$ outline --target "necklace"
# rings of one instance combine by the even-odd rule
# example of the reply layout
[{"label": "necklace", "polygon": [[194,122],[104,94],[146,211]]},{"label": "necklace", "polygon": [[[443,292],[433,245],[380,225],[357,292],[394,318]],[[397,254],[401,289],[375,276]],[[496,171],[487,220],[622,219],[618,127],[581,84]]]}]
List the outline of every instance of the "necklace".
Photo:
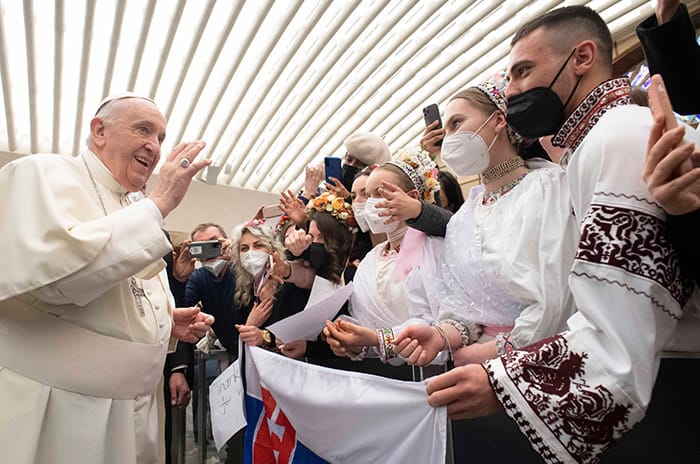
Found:
[{"label": "necklace", "polygon": [[516,156],[489,169],[480,175],[483,183],[487,183],[492,182],[500,178],[518,168],[525,165],[525,161],[520,157]]},{"label": "necklace", "polygon": [[494,192],[484,191],[482,198],[482,206],[490,205],[494,203],[501,197],[505,195],[509,192],[521,182],[527,175],[531,171],[528,171],[510,183],[503,186]]}]

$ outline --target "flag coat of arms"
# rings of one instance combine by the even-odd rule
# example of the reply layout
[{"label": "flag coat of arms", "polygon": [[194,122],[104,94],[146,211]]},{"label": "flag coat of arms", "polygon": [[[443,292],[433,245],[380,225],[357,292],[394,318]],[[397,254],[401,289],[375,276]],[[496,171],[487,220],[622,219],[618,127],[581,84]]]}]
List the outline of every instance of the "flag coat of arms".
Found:
[{"label": "flag coat of arms", "polygon": [[406,382],[359,373],[330,369],[297,361],[257,348],[245,347],[245,376],[246,380],[245,411],[248,424],[245,437],[244,460],[245,464],[350,463],[444,463],[446,448],[446,409],[428,406],[425,385],[419,382]]}]

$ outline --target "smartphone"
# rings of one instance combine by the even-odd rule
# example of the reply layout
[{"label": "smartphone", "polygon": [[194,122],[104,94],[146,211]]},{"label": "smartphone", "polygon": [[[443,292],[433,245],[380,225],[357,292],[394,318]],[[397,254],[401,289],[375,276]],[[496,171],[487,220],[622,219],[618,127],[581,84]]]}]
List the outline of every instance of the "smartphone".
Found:
[{"label": "smartphone", "polygon": [[273,264],[273,258],[271,254],[268,260],[261,271],[254,277],[254,295],[259,296],[265,284],[269,280]]},{"label": "smartphone", "polygon": [[222,254],[222,243],[217,240],[207,241],[191,242],[188,247],[190,255],[200,260],[206,260],[218,257]]},{"label": "smartphone", "polygon": [[659,114],[663,114],[665,122],[665,130],[667,131],[678,126],[678,123],[673,113],[672,106],[661,75],[656,74],[651,77],[651,83],[648,89],[649,104],[653,116],[655,117]]},{"label": "smartphone", "polygon": [[339,180],[342,180],[342,176],[341,159],[337,157],[328,156],[324,158],[325,180],[328,184],[335,185],[330,179],[331,176]]},{"label": "smartphone", "polygon": [[[438,125],[433,129],[438,129],[442,128],[442,123],[439,110],[438,105],[433,103],[423,108],[423,114],[426,127],[433,123],[434,121],[438,121]],[[438,147],[442,145],[442,139],[437,142]]]},{"label": "smartphone", "polygon": [[276,205],[271,205],[273,206],[264,206],[262,209],[262,214],[264,219],[272,218],[281,216],[285,213]]}]

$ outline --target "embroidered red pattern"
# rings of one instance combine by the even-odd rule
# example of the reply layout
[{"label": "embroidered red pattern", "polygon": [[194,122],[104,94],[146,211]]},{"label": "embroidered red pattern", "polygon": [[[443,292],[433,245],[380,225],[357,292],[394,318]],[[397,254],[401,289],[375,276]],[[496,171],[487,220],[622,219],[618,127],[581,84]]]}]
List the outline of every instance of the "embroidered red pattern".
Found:
[{"label": "embroidered red pattern", "polygon": [[[626,208],[593,204],[589,209],[582,223],[582,231],[576,259],[615,267],[629,273],[652,280],[667,290],[680,306],[672,310],[654,297],[655,304],[674,319],[680,318],[680,309],[685,305],[692,291],[692,285],[682,277],[676,255],[665,233],[665,223],[655,216]],[[635,293],[648,295],[641,290],[630,287],[629,282],[625,283],[608,281],[625,287]]]},{"label": "embroidered red pattern", "polygon": [[[617,443],[624,433],[632,427],[629,416],[632,406],[616,402],[612,393],[603,385],[590,386],[586,380],[586,354],[571,351],[565,338],[560,334],[514,352],[509,356],[491,362],[502,362],[511,380],[532,409],[576,462],[596,463],[603,454]],[[534,429],[496,379],[487,362],[485,365],[495,392],[509,416],[515,420],[532,445],[547,463],[562,462],[545,438]]]},{"label": "embroidered red pattern", "polygon": [[628,78],[624,77],[609,80],[604,82],[591,91],[566,120],[552,140],[553,145],[570,148],[573,152],[598,121],[609,109],[623,105],[628,105],[632,103],[630,96],[631,87]]}]

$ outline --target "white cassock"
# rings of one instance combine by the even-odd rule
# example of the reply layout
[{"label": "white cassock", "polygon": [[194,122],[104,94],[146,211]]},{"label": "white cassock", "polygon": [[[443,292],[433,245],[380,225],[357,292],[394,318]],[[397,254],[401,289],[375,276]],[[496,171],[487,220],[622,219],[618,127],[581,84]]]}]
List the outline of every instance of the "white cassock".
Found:
[{"label": "white cassock", "polygon": [[564,173],[560,167],[541,160],[527,162],[532,169],[514,188],[492,201],[483,202],[485,193],[480,186],[472,189],[469,197],[448,223],[444,244],[444,261],[432,290],[434,294],[431,299],[440,302],[438,320],[453,319],[483,327],[482,343],[501,332],[510,332],[510,338],[515,347],[522,347],[564,330],[566,321],[575,310],[567,282],[567,276],[573,262],[579,235],[578,226],[572,212]]},{"label": "white cassock", "polygon": [[32,155],[8,164],[0,172],[0,235],[4,240],[4,264],[0,269],[0,446],[5,463],[106,463],[121,464],[162,462],[162,441],[158,417],[163,403],[156,400],[165,356],[169,346],[173,303],[161,257],[172,250],[161,228],[162,217],[150,199],[128,205],[126,192],[94,154],[87,152],[81,156]]},{"label": "white cassock", "polygon": [[[652,120],[649,109],[630,105],[629,82],[625,77],[604,82],[590,93],[568,119],[553,141],[573,150],[568,161],[567,174],[573,208],[581,229],[576,258],[569,274],[569,283],[578,311],[568,321],[568,331],[484,364],[496,395],[532,445],[548,463],[571,462],[595,462],[643,417],[649,402],[660,360],[669,341],[677,351],[698,349],[682,342],[698,343],[697,331],[693,340],[678,322],[693,288],[681,280],[677,259],[665,235],[665,214],[650,195],[641,177]],[[678,339],[682,331],[686,334],[685,340]]]}]

